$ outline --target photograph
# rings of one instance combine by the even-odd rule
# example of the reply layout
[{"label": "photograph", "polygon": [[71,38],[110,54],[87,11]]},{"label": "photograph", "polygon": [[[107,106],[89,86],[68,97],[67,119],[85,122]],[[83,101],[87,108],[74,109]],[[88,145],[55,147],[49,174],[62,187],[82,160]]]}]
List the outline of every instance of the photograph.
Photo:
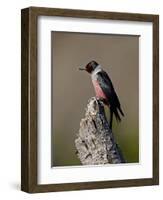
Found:
[{"label": "photograph", "polygon": [[52,95],[51,100],[52,109],[51,114],[51,124],[52,128],[51,135],[52,139],[51,143],[52,159],[51,161],[52,167],[59,167],[89,165],[118,164],[123,163],[128,164],[140,162],[139,139],[139,35],[127,35],[92,33],[73,32],[51,31],[51,56],[52,64],[51,69],[52,73],[51,90]]}]

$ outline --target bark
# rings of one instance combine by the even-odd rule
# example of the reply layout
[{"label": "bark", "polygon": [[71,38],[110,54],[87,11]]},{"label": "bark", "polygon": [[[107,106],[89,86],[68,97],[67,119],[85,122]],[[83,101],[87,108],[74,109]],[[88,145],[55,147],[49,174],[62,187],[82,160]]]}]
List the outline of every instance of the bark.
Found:
[{"label": "bark", "polygon": [[77,155],[83,165],[88,165],[109,164],[124,163],[125,161],[123,157],[122,153],[115,141],[113,133],[110,128],[107,120],[104,108],[103,102],[98,99],[94,97],[92,97],[89,101],[86,109],[85,116],[81,121],[80,123],[80,127],[79,131],[75,140],[75,144],[77,151]]}]

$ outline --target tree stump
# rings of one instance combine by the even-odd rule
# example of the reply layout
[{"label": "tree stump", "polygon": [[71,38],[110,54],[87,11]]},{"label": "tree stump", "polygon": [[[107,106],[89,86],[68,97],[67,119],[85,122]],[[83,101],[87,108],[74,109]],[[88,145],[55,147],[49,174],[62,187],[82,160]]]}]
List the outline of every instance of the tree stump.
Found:
[{"label": "tree stump", "polygon": [[77,155],[83,165],[88,165],[109,164],[124,163],[125,161],[123,157],[122,153],[120,149],[116,143],[114,138],[113,133],[109,126],[106,116],[104,108],[104,105],[102,101],[94,97],[92,97],[89,101],[86,109],[85,116],[81,121],[80,123],[80,127],[79,131],[75,140],[75,144],[77,151]]}]

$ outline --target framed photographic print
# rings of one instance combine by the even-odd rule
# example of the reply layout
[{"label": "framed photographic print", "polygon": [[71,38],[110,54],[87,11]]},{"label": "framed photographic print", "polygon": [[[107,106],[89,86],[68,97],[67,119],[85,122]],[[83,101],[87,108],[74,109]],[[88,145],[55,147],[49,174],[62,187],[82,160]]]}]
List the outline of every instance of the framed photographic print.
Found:
[{"label": "framed photographic print", "polygon": [[21,133],[21,190],[30,193],[90,189],[137,186],[159,185],[159,15],[124,13],[48,8],[30,7],[21,10],[21,45],[22,50],[21,59],[22,64],[21,78],[22,82],[21,93],[22,102],[21,107],[22,112]]}]

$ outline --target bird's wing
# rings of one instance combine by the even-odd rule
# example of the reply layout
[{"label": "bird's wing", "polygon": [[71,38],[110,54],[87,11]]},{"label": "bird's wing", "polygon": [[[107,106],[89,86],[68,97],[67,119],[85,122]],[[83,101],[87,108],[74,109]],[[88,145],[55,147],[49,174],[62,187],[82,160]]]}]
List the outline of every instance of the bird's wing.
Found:
[{"label": "bird's wing", "polygon": [[117,95],[115,91],[112,83],[111,80],[108,75],[105,71],[103,71],[101,72],[101,71],[97,73],[97,81],[98,81],[101,88],[105,94],[109,102],[110,106],[114,107],[117,108],[115,107],[120,107],[120,103]]},{"label": "bird's wing", "polygon": [[98,72],[97,75],[97,81],[98,81],[100,86],[102,90],[105,94],[108,100],[108,102],[110,105],[110,109],[112,110],[115,115],[116,119],[119,121],[121,121],[120,114],[119,116],[118,109],[119,111],[122,115],[123,117],[124,115],[124,114],[121,108],[119,100],[117,95],[115,91],[112,83],[111,80],[105,71],[101,71],[103,72]]}]

